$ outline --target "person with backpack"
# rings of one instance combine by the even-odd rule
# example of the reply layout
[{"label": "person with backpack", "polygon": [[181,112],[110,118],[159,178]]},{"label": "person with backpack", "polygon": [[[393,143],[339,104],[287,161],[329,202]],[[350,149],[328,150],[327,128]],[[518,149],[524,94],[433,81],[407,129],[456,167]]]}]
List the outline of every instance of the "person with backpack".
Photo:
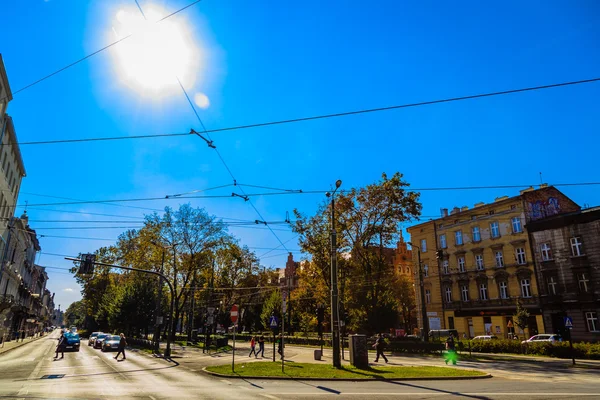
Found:
[{"label": "person with backpack", "polygon": [[457,364],[457,357],[455,343],[452,333],[450,335],[446,341],[445,346],[447,351],[445,359],[445,363],[448,364],[449,361],[452,361],[452,364],[455,365]]},{"label": "person with backpack", "polygon": [[61,334],[58,340],[58,343],[56,347],[56,353],[54,359],[58,359],[58,354],[60,351],[61,355],[61,359],[64,358],[64,351],[66,344],[66,340],[67,340],[65,336],[64,331],[61,330]]},{"label": "person with backpack", "polygon": [[258,357],[258,353],[256,351],[256,341],[254,335],[251,339],[250,344],[251,350],[249,354],[249,357],[251,357],[253,353],[254,354],[256,359]]},{"label": "person with backpack", "polygon": [[120,339],[117,356],[113,357],[117,360],[118,360],[118,356],[122,353],[123,357],[122,360],[126,360],[125,349],[125,347],[127,344],[125,336],[122,332],[120,335]]}]

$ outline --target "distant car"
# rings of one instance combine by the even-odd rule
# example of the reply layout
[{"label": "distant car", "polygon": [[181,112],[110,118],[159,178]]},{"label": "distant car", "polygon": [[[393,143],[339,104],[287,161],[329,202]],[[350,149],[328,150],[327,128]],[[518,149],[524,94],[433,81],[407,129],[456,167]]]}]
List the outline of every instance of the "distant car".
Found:
[{"label": "distant car", "polygon": [[68,350],[79,352],[80,348],[80,339],[78,334],[73,332],[65,332],[64,335],[66,339],[65,347],[65,351],[70,351]]},{"label": "distant car", "polygon": [[93,348],[96,349],[101,349],[104,340],[112,335],[104,333],[99,333],[93,343]]},{"label": "distant car", "polygon": [[558,335],[554,334],[540,334],[532,336],[528,339],[521,342],[523,344],[531,343],[544,342],[562,342],[562,338]]},{"label": "distant car", "polygon": [[77,331],[77,327],[75,326],[71,326],[69,329],[71,332],[76,333]]},{"label": "distant car", "polygon": [[117,351],[119,346],[120,340],[121,339],[119,335],[109,335],[103,342],[103,344],[101,350],[103,352],[113,351]]},{"label": "distant car", "polygon": [[103,333],[101,332],[94,332],[89,336],[88,341],[88,346],[92,346],[95,340],[100,333]]},{"label": "distant car", "polygon": [[472,339],[474,340],[494,340],[498,339],[498,337],[494,335],[480,335],[482,336],[477,336]]}]

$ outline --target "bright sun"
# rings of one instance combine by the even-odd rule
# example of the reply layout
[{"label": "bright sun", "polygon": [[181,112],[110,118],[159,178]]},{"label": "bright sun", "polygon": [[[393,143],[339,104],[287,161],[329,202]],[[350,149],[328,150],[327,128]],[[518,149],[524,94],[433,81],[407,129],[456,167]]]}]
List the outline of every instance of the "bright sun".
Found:
[{"label": "bright sun", "polygon": [[113,30],[118,39],[131,35],[116,46],[115,55],[120,77],[129,85],[135,86],[138,90],[164,93],[178,87],[177,78],[185,87],[193,87],[199,65],[199,51],[192,41],[190,33],[180,18],[172,21],[168,19],[158,22],[166,14],[154,8],[148,8],[145,12],[146,20],[139,12],[120,10],[116,15],[116,20]]}]

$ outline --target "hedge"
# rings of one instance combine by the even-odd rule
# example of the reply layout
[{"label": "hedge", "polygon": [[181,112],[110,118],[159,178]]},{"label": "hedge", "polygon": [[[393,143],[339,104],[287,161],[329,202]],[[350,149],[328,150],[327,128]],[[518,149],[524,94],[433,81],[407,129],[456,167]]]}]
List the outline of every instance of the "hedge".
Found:
[{"label": "hedge", "polygon": [[[540,355],[561,358],[571,358],[571,351],[568,342],[545,342],[521,344],[519,340],[498,340],[474,341],[470,341],[471,351],[482,353],[508,353],[519,354]],[[573,351],[575,358],[600,360],[600,343],[591,343],[581,342],[579,343],[573,343]],[[466,351],[468,348],[468,341],[465,346]]]}]

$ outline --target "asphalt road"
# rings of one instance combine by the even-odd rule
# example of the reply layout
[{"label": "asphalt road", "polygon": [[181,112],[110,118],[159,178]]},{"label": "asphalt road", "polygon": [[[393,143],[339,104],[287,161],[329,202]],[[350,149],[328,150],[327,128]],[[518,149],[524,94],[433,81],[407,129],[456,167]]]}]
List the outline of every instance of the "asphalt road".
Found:
[{"label": "asphalt road", "polygon": [[[114,353],[103,353],[83,345],[79,353],[65,353],[65,359],[53,361],[57,332],[47,337],[0,355],[0,398],[19,399],[234,399],[292,399],[335,398],[362,399],[372,397],[379,399],[393,399],[402,398],[425,399],[463,398],[472,399],[546,399],[566,397],[579,398],[600,398],[600,371],[586,371],[559,381],[553,379],[558,372],[549,370],[544,374],[544,366],[535,370],[535,375],[526,380],[506,377],[479,380],[455,381],[370,382],[290,381],[221,379],[209,376],[200,371],[203,365],[218,362],[226,363],[231,361],[228,357],[203,357],[177,359],[176,363],[154,358],[142,353],[128,352],[126,361],[117,362],[113,359]],[[525,375],[516,371],[515,376]],[[239,361],[246,361],[243,356]]]}]

